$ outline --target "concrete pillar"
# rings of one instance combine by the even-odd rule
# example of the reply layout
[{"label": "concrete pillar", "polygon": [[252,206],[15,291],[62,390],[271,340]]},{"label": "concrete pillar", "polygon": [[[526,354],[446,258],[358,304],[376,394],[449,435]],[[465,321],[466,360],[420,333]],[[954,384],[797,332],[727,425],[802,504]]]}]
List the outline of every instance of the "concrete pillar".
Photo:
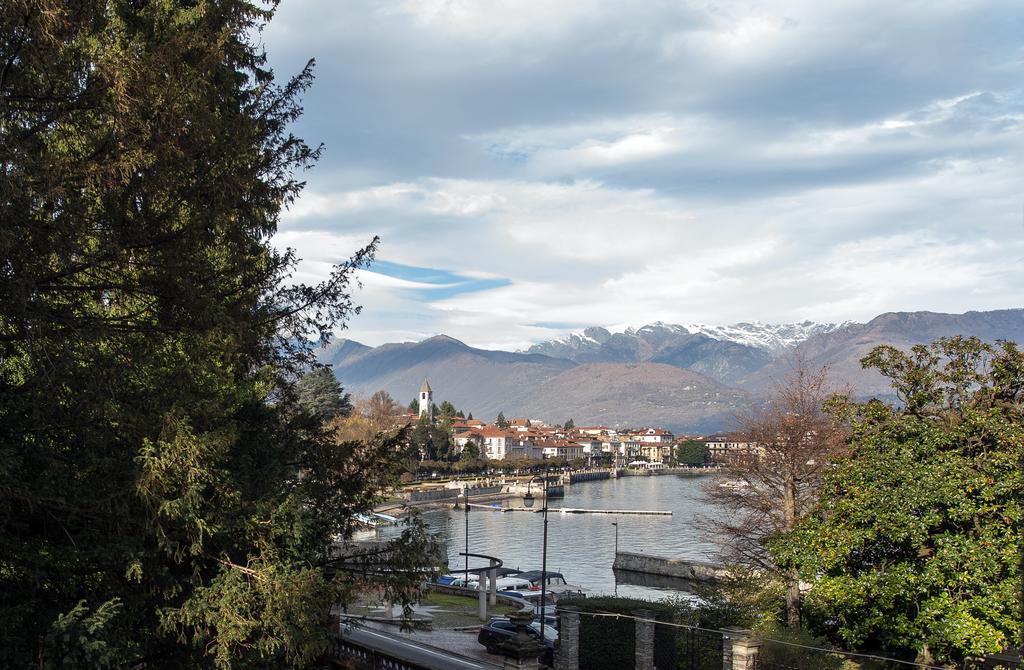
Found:
[{"label": "concrete pillar", "polygon": [[491,569],[487,571],[489,576],[490,583],[488,601],[491,606],[495,606],[497,602],[496,597],[496,583],[497,577],[496,573],[495,560],[491,558],[490,563]]},{"label": "concrete pillar", "polygon": [[511,638],[498,644],[498,648],[505,657],[502,670],[539,670],[538,658],[545,650],[545,646],[526,632],[526,626],[530,624],[534,617],[534,613],[530,611],[519,611],[509,616],[509,620],[516,625],[516,634]]},{"label": "concrete pillar", "polygon": [[631,613],[636,618],[635,625],[635,670],[654,670],[654,647],[655,625],[653,620],[654,614],[647,610],[638,610]]},{"label": "concrete pillar", "polygon": [[502,666],[502,670],[539,670],[539,662],[537,658],[529,659],[522,659],[510,657],[504,657],[504,661]]},{"label": "concrete pillar", "polygon": [[559,606],[556,611],[559,618],[559,637],[555,651],[555,670],[579,670],[580,611],[578,607],[570,606]]},{"label": "concrete pillar", "polygon": [[483,570],[479,574],[478,590],[479,604],[479,617],[481,621],[487,621],[487,579],[489,571]]},{"label": "concrete pillar", "polygon": [[757,663],[757,659],[761,643],[753,638],[750,630],[743,629],[736,627],[723,628],[723,670],[755,670]]}]

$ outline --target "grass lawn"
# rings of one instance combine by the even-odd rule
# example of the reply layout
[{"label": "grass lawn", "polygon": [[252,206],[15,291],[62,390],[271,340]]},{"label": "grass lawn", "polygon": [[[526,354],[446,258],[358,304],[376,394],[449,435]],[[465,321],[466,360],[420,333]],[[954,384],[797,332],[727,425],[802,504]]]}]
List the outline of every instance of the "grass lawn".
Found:
[{"label": "grass lawn", "polygon": [[[434,618],[433,625],[435,629],[477,625],[482,623],[478,616],[478,600],[476,596],[470,597],[438,592],[427,592],[420,604],[430,608],[430,613]],[[520,607],[499,603],[489,609],[489,615],[503,616],[516,612]]]}]

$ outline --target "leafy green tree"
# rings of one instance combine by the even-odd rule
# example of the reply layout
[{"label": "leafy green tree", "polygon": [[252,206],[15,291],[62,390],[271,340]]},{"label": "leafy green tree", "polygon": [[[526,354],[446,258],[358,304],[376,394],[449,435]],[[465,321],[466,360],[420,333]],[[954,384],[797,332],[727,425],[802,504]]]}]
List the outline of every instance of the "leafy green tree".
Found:
[{"label": "leafy green tree", "polygon": [[468,440],[464,446],[460,456],[460,460],[477,460],[480,456],[480,449],[474,440]]},{"label": "leafy green tree", "polygon": [[569,431],[575,428],[574,419],[570,418],[563,424],[563,428],[565,431]]},{"label": "leafy green tree", "polygon": [[327,367],[317,367],[299,377],[296,387],[299,404],[309,413],[325,421],[348,416],[353,408],[349,394],[344,392],[341,385],[331,369]]},{"label": "leafy green tree", "polygon": [[407,408],[408,413],[415,415],[419,413],[419,402],[418,398],[414,398],[409,404]]},{"label": "leafy green tree", "polygon": [[424,415],[416,424],[408,436],[410,448],[419,455],[420,460],[429,461],[442,461],[454,458],[452,438],[448,431],[444,427],[433,425]]},{"label": "leafy green tree", "polygon": [[681,463],[693,466],[701,466],[710,462],[711,457],[710,450],[704,441],[700,440],[684,440],[677,445],[677,460]]},{"label": "leafy green tree", "polygon": [[464,413],[462,410],[458,410],[455,414],[455,416],[462,419],[466,418]]},{"label": "leafy green tree", "polygon": [[472,420],[473,418],[472,412],[469,412],[467,416],[466,415],[467,420]]},{"label": "leafy green tree", "polygon": [[450,401],[446,400],[441,403],[438,413],[438,416],[445,419],[452,419],[456,414],[456,408]]},{"label": "leafy green tree", "polygon": [[[314,163],[319,151],[287,132],[300,110],[297,97],[312,81],[311,63],[289,82],[276,83],[258,43],[272,10],[243,0],[161,2],[9,0],[0,13],[0,539],[0,667],[304,667],[325,649],[330,610],[363,586],[363,578],[328,575],[328,546],[399,472],[393,457],[404,436],[371,443],[336,443],[331,430],[302,407],[293,379],[315,362],[315,348],[356,311],[349,293],[353,272],[373,259],[376,242],[359,251],[317,286],[291,282],[297,258],[271,244],[282,209],[297,197],[302,185],[293,175]],[[406,594],[419,578],[401,566],[423,565],[423,530],[413,525],[400,543],[405,560],[379,579],[388,596]]]},{"label": "leafy green tree", "polygon": [[852,453],[827,473],[817,509],[795,530],[779,537],[771,546],[777,561],[797,567],[812,586],[806,602],[849,648],[872,649],[929,663],[957,662],[1020,644],[1022,635],[1021,554],[1024,525],[1024,356],[1012,342],[993,347],[973,338],[951,338],[903,352],[891,347],[878,347],[861,362],[888,375],[902,403],[896,408],[878,401],[836,407],[852,421]]},{"label": "leafy green tree", "polygon": [[499,412],[497,416],[495,421],[495,425],[500,428],[505,429],[509,427],[509,423],[504,416],[503,412]]}]

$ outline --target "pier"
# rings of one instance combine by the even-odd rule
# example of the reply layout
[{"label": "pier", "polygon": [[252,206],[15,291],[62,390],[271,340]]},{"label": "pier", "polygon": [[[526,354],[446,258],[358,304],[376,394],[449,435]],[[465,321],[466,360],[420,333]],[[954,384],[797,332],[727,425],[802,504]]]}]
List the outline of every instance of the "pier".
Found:
[{"label": "pier", "polygon": [[[565,514],[601,514],[624,515],[651,515],[670,516],[674,513],[669,510],[639,510],[605,509],[565,508],[560,507],[556,508],[548,507],[548,514],[558,513]],[[468,506],[496,512],[522,512],[541,513],[544,509],[535,507],[486,505],[477,503],[470,503]]]}]

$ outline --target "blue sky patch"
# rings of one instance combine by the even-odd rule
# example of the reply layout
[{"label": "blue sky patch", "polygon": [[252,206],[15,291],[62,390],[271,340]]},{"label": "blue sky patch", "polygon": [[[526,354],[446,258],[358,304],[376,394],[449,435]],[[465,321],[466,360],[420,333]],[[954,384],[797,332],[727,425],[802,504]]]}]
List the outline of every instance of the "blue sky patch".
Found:
[{"label": "blue sky patch", "polygon": [[457,295],[494,289],[510,285],[512,280],[504,278],[481,279],[468,277],[449,270],[411,266],[385,261],[375,261],[369,269],[379,274],[409,281],[434,285],[429,287],[405,289],[421,299],[434,300],[443,300]]}]

